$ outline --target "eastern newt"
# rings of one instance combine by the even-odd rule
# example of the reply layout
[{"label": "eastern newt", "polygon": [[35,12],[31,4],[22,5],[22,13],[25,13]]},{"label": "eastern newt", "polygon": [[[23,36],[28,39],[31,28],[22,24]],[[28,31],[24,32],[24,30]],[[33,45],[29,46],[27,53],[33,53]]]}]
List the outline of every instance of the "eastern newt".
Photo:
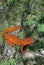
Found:
[{"label": "eastern newt", "polygon": [[2,36],[3,34],[3,36],[7,41],[7,43],[9,46],[13,46],[14,44],[22,46],[21,47],[21,52],[24,53],[23,48],[25,45],[29,45],[33,43],[34,43],[34,39],[32,38],[26,38],[22,40],[20,39],[16,36],[12,34],[8,34],[8,32],[11,32],[15,30],[21,29],[21,26],[18,25],[18,26],[8,28],[4,30]]}]

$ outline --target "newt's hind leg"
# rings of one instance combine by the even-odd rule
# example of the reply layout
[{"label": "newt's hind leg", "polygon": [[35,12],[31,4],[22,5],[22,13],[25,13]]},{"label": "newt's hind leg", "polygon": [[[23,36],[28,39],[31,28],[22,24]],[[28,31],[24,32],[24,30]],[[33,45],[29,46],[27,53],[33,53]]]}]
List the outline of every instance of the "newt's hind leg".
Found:
[{"label": "newt's hind leg", "polygon": [[7,41],[7,44],[10,46],[14,46],[12,45],[14,44],[9,41]]}]

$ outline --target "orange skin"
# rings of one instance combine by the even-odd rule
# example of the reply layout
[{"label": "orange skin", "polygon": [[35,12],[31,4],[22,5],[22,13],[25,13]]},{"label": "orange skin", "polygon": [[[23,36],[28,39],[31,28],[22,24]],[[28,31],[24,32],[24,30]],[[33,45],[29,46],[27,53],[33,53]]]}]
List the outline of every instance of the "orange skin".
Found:
[{"label": "orange skin", "polygon": [[10,46],[13,46],[15,44],[21,46],[21,53],[24,53],[23,48],[25,45],[29,45],[33,43],[34,43],[34,39],[32,38],[26,38],[22,40],[20,39],[16,36],[12,34],[8,34],[8,32],[13,32],[11,31],[17,30],[21,28],[21,26],[14,26],[16,27],[11,27],[6,29],[5,31],[4,29],[2,36],[3,34],[3,37],[7,40],[7,44]]}]

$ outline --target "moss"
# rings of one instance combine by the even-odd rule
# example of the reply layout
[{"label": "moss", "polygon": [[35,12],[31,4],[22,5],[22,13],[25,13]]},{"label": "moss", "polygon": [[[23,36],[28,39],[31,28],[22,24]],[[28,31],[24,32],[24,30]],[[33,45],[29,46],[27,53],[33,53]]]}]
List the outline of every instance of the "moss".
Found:
[{"label": "moss", "polygon": [[[4,41],[6,40],[3,40],[2,35],[3,30],[11,26],[14,26],[15,24],[15,22],[21,22],[21,25],[22,27],[19,33],[18,32],[18,36],[22,39],[28,37],[33,37],[35,40],[36,41],[35,44],[33,44],[32,46],[28,47],[28,46],[25,47],[34,51],[35,49],[35,51],[39,51],[41,48],[44,49],[44,0],[0,0],[0,45],[4,46],[2,45],[5,45],[2,43],[6,43]],[[13,58],[5,61],[5,59],[0,65],[17,65],[17,63],[18,59],[17,61],[14,54],[14,58],[15,58],[14,60]],[[20,49],[19,47],[15,50],[18,50],[16,53],[18,56],[20,56],[20,52],[21,54]],[[36,24],[35,28],[32,30],[30,29],[33,24]],[[19,57],[19,59],[19,61],[23,59],[21,57],[23,56]],[[25,62],[27,62],[24,60],[20,62],[24,63],[23,62],[23,61]],[[41,38],[42,38],[42,41],[38,40]],[[39,64],[38,62],[37,65],[39,65],[42,63]],[[2,49],[1,50],[2,52]],[[19,52],[19,55],[18,54]]]}]

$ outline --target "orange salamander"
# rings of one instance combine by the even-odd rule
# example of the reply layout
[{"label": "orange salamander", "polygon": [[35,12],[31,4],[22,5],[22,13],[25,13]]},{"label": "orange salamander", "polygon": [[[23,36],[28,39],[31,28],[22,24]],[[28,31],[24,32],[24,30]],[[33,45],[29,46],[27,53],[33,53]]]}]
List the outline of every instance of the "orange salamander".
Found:
[{"label": "orange salamander", "polygon": [[24,38],[23,40],[18,38],[18,37],[12,34],[8,34],[8,32],[11,32],[15,30],[21,29],[21,26],[18,25],[18,26],[8,28],[4,30],[2,35],[5,39],[6,41],[7,39],[7,43],[10,47],[11,46],[15,45],[13,44],[21,46],[21,53],[24,53],[23,48],[25,45],[29,45],[35,42],[33,38]]}]

